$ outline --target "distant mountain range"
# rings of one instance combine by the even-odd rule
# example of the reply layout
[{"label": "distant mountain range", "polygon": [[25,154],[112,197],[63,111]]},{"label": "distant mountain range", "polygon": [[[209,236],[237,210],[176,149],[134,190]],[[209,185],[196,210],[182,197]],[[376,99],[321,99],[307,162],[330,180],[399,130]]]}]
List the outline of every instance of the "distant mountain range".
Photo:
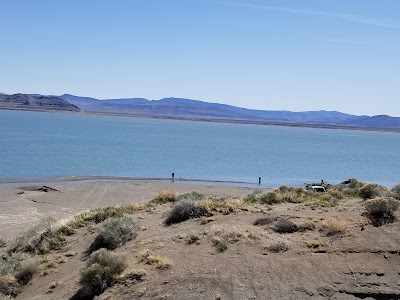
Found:
[{"label": "distant mountain range", "polygon": [[0,108],[6,108],[34,110],[56,110],[79,111],[97,113],[107,113],[154,117],[219,121],[273,124],[297,126],[342,127],[400,130],[400,118],[385,115],[369,116],[359,116],[333,111],[308,111],[302,112],[280,111],[269,111],[249,109],[227,105],[180,98],[165,98],[158,100],[150,100],[142,98],[110,99],[103,100],[87,97],[83,97],[66,94],[59,96],[46,96],[35,94],[26,94],[6,95],[0,93]]}]

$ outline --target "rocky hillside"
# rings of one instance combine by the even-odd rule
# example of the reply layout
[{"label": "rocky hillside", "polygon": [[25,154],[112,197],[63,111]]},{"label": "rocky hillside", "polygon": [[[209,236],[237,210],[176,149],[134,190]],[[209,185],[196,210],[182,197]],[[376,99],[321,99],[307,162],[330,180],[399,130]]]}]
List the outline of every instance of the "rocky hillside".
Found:
[{"label": "rocky hillside", "polygon": [[73,111],[77,112],[81,110],[76,106],[70,103],[66,100],[53,96],[34,95],[24,94],[13,94],[15,95],[0,94],[0,108],[7,109],[39,110],[64,111]]}]

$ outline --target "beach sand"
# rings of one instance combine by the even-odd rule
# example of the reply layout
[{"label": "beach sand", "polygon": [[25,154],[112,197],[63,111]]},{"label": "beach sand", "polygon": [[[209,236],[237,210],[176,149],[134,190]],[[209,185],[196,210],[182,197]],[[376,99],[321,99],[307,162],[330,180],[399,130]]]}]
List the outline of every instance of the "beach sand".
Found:
[{"label": "beach sand", "polygon": [[[31,185],[26,183],[10,186],[0,186],[0,237],[7,240],[11,239],[22,231],[36,224],[42,219],[48,217],[53,217],[58,220],[69,217],[86,210],[101,207],[125,205],[150,201],[162,190],[171,190],[175,191],[179,194],[195,191],[212,196],[236,196],[241,197],[253,191],[255,188],[250,188],[231,186],[192,184],[175,182],[148,182],[144,181],[136,182],[103,182],[105,181],[80,183],[64,181],[64,184],[60,178],[58,183],[47,183]],[[35,191],[44,185],[58,191]]]}]

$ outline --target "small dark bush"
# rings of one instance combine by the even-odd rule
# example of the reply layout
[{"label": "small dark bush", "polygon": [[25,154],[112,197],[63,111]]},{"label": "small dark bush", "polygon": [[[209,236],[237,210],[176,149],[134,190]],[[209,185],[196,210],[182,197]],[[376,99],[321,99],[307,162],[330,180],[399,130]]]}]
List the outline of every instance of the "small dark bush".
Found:
[{"label": "small dark bush", "polygon": [[91,254],[87,263],[87,266],[81,272],[80,283],[89,295],[99,295],[115,282],[118,277],[125,269],[127,267],[123,259],[117,256],[111,252],[105,249],[101,249]]},{"label": "small dark bush", "polygon": [[366,212],[365,214],[371,221],[374,227],[378,227],[387,224],[392,223],[396,221],[396,217],[394,214],[398,209],[400,205],[400,201],[390,197],[380,197],[369,200],[364,203]]},{"label": "small dark bush", "polygon": [[106,223],[99,234],[94,241],[90,247],[89,252],[90,253],[101,248],[105,248],[111,250],[115,249],[121,245],[134,238],[137,236],[139,229],[138,224],[130,217],[125,216],[121,218],[113,218]]},{"label": "small dark bush", "polygon": [[253,222],[253,225],[258,226],[267,225],[271,224],[279,218],[275,216],[267,216],[265,217],[259,218]]},{"label": "small dark bush", "polygon": [[25,285],[32,279],[33,275],[37,272],[38,268],[38,264],[36,261],[32,260],[29,260],[22,262],[20,269],[15,273],[15,277],[18,281],[20,284]]},{"label": "small dark bush", "polygon": [[400,199],[400,184],[398,184],[394,186],[391,190],[392,197],[397,198],[395,199]]},{"label": "small dark bush", "polygon": [[362,198],[365,199],[372,199],[378,197],[386,196],[388,193],[389,192],[387,188],[384,186],[373,183],[368,183],[370,184],[366,184],[362,187],[361,187],[359,191]]},{"label": "small dark bush", "polygon": [[193,218],[198,218],[204,216],[208,216],[208,212],[204,205],[198,201],[186,200],[182,200],[174,204],[166,219],[165,224],[167,225],[179,223]]},{"label": "small dark bush", "polygon": [[273,225],[272,229],[277,232],[280,233],[292,233],[297,231],[298,229],[297,225],[293,223],[293,222],[287,219],[283,218],[279,218]]}]

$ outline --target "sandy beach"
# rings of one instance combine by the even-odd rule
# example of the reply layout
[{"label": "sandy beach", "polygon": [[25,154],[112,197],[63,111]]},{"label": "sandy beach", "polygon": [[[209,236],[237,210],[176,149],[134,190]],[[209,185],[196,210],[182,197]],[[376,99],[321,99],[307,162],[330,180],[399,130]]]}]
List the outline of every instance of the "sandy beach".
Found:
[{"label": "sandy beach", "polygon": [[[0,186],[0,238],[10,239],[25,229],[36,224],[40,220],[50,216],[58,219],[67,218],[79,212],[94,208],[146,202],[153,198],[162,190],[175,190],[178,194],[194,191],[213,196],[236,196],[240,197],[252,192],[254,188],[239,187],[233,186],[211,185],[194,184],[174,182],[149,182],[145,181],[123,182],[95,182],[77,183],[73,180],[80,180],[91,179],[88,177],[70,177],[70,183],[65,179],[40,180],[44,185],[52,188],[57,191],[35,191],[43,184],[26,184],[23,179],[18,185],[6,186]],[[3,180],[2,183],[16,182]],[[36,180],[25,180],[31,182]]]}]

